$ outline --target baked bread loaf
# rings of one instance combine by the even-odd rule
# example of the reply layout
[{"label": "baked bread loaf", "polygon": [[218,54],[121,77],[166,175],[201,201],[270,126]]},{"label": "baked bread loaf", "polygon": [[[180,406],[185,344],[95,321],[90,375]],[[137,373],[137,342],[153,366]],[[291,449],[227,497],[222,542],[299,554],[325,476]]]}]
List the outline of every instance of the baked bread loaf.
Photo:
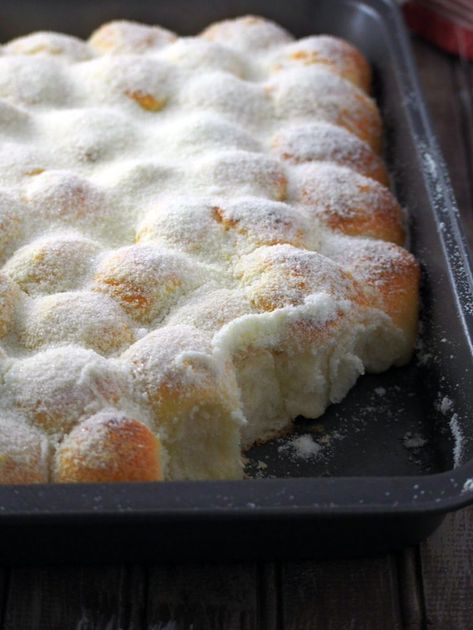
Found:
[{"label": "baked bread loaf", "polygon": [[141,481],[243,478],[242,452],[253,444],[287,431],[297,416],[318,417],[329,404],[339,402],[364,371],[380,371],[409,361],[416,335],[419,273],[417,261],[404,249],[406,216],[388,187],[388,173],[380,155],[382,130],[379,112],[370,94],[371,70],[363,55],[346,41],[323,35],[295,40],[287,31],[267,19],[251,16],[214,23],[197,37],[179,37],[165,28],[118,20],[102,26],[86,41],[55,33],[39,32],[7,43],[0,48],[0,371],[0,483]]}]

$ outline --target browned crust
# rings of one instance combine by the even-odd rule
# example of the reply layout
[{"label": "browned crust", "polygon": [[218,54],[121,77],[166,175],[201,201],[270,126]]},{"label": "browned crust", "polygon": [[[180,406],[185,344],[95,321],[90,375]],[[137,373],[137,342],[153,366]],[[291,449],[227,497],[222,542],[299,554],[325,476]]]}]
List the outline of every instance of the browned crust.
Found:
[{"label": "browned crust", "polygon": [[391,243],[375,242],[363,239],[351,239],[343,254],[339,254],[337,258],[339,263],[349,268],[354,276],[364,288],[369,303],[385,312],[400,329],[410,338],[413,346],[416,337],[419,305],[420,266],[412,254],[403,248]]},{"label": "browned crust", "polygon": [[[297,200],[308,206],[311,213],[333,230],[352,236],[365,236],[392,242],[401,245],[405,242],[404,213],[393,194],[385,187],[348,169],[338,172],[335,164],[333,169],[320,171],[316,170],[311,173],[310,184],[300,186],[297,192]],[[326,191],[328,178],[333,170],[338,179],[333,182],[333,194],[327,195]],[[345,190],[340,192],[336,189],[339,182]]]},{"label": "browned crust", "polygon": [[[156,481],[162,479],[159,439],[142,423],[131,418],[107,416],[104,420],[100,431],[96,432],[96,419],[92,418],[83,422],[72,431],[59,447],[56,458],[55,481],[62,482],[89,482],[93,483],[131,481]],[[95,450],[100,457],[89,457],[86,449]]]}]

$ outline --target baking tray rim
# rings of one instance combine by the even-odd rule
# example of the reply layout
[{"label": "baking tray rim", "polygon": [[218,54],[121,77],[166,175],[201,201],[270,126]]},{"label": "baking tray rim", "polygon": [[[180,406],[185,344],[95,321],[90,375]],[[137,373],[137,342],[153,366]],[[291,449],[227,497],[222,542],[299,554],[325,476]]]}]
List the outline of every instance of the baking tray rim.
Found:
[{"label": "baking tray rim", "polygon": [[[461,466],[444,472],[412,476],[337,477],[257,479],[222,481],[174,481],[143,483],[86,484],[37,484],[0,486],[0,524],[12,523],[19,519],[56,521],[110,519],[128,520],[132,519],[177,520],[240,518],[250,520],[263,517],[291,518],[348,516],[352,517],[427,514],[442,514],[465,506],[473,502],[473,458]],[[457,310],[473,355],[473,316],[458,297],[465,289],[473,296],[473,268],[466,241],[460,223],[459,213],[444,161],[433,132],[418,80],[410,44],[398,7],[393,0],[343,0],[345,4],[354,5],[382,19],[387,35],[386,46],[393,47],[397,61],[393,69],[404,93],[409,95],[409,105],[405,108],[408,122],[417,139],[416,148],[424,166],[423,171],[431,208],[437,220],[445,225],[439,236],[447,261],[450,282],[456,291]],[[451,265],[453,253],[462,264]]]},{"label": "baking tray rim", "polygon": [[408,476],[292,478],[233,480],[150,482],[146,483],[82,484],[31,484],[0,487],[0,524],[19,518],[57,520],[105,518],[167,520],[221,518],[227,516],[250,519],[266,516],[300,518],[309,517],[360,516],[396,516],[420,514],[426,515],[442,514],[467,506],[473,500],[473,460],[457,469],[428,475]]}]

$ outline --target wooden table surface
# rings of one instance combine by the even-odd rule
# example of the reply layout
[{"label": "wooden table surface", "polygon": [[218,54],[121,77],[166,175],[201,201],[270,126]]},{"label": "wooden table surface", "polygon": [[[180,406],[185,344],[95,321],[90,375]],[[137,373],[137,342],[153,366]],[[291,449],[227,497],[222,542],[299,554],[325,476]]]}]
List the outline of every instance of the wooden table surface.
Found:
[{"label": "wooden table surface", "polygon": [[[351,560],[253,563],[226,565],[188,565],[16,568],[0,570],[0,627],[8,630],[131,629],[202,630],[265,629],[286,630],[389,630],[394,629],[469,630],[473,629],[473,512],[472,508],[449,516],[433,536],[420,546],[377,558]],[[442,53],[417,39],[413,43],[426,99],[448,165],[468,236],[473,246],[473,65]]]}]

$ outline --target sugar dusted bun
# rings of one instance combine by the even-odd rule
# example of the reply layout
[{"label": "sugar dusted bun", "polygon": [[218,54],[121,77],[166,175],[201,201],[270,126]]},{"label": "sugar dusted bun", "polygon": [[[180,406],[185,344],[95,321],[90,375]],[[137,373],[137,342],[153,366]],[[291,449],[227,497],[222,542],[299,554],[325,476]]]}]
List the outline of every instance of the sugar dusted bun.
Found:
[{"label": "sugar dusted bun", "polygon": [[412,353],[417,332],[420,272],[419,265],[413,256],[404,249],[392,243],[365,239],[331,236],[325,240],[324,253],[352,273],[364,288],[365,294],[369,303],[387,314],[396,327],[402,331],[404,351],[395,363],[402,364],[408,361]]},{"label": "sugar dusted bun", "polygon": [[243,80],[227,72],[219,72],[206,72],[197,78],[190,77],[188,84],[183,86],[180,95],[180,102],[183,108],[191,113],[199,112],[212,113],[230,120],[233,125],[243,125],[249,129],[256,132],[264,126],[273,115],[273,105],[269,91],[262,84]]},{"label": "sugar dusted bun", "polygon": [[226,289],[218,289],[214,291],[198,292],[184,305],[172,313],[166,323],[170,325],[182,325],[191,326],[205,332],[214,334],[227,324],[240,317],[256,312],[254,308],[250,303],[245,292],[239,289],[230,290]]},{"label": "sugar dusted bun", "polygon": [[0,265],[4,262],[6,258],[14,249],[21,234],[22,221],[20,217],[22,208],[20,203],[12,196],[1,190],[0,191]]},{"label": "sugar dusted bun", "polygon": [[413,350],[417,324],[419,268],[415,260],[402,246],[405,240],[405,214],[387,187],[390,178],[381,156],[382,120],[370,93],[371,71],[363,54],[347,42],[325,34],[295,40],[285,29],[264,17],[246,16],[213,23],[199,35],[181,37],[161,26],[118,20],[100,26],[87,41],[51,32],[34,33],[3,44],[0,53],[0,447],[0,483],[145,481],[243,478],[245,450],[289,431],[296,416],[318,418],[331,403],[340,402],[364,371],[378,372],[407,361]]},{"label": "sugar dusted bun", "polygon": [[149,212],[138,227],[136,239],[139,243],[153,241],[169,248],[179,247],[189,254],[211,262],[229,262],[234,257],[250,251],[259,246],[286,243],[305,248],[317,241],[307,216],[287,204],[270,200],[263,197],[247,196],[241,197],[234,201],[216,196],[212,198],[178,198],[164,200]]},{"label": "sugar dusted bun", "polygon": [[171,45],[165,48],[162,53],[162,57],[175,64],[179,68],[183,67],[199,71],[220,71],[227,72],[236,76],[243,78],[245,74],[245,65],[243,61],[236,51],[231,50],[227,46],[198,37],[179,38]]},{"label": "sugar dusted bun", "polygon": [[[122,359],[132,367],[139,391],[146,395],[154,412],[154,417],[169,458],[167,473],[171,479],[205,478],[235,478],[241,475],[239,457],[239,430],[243,420],[239,408],[238,393],[231,366],[217,361],[212,355],[208,336],[193,327],[180,325],[160,328],[128,348]],[[206,451],[206,457],[202,458],[202,451]]]},{"label": "sugar dusted bun", "polygon": [[136,54],[159,49],[171,43],[176,39],[176,35],[170,31],[158,26],[147,26],[143,24],[125,20],[118,20],[104,24],[93,33],[89,39],[89,45],[99,53],[126,54],[132,53]]},{"label": "sugar dusted bun", "polygon": [[87,180],[68,171],[59,170],[41,171],[33,174],[26,190],[25,197],[28,204],[37,218],[51,224],[64,224],[73,226],[96,222],[103,210],[103,206],[100,192]]},{"label": "sugar dusted bun", "polygon": [[292,198],[307,206],[311,215],[335,231],[350,235],[365,236],[390,241],[402,245],[405,240],[404,215],[397,201],[388,189],[371,179],[362,176],[350,169],[329,163],[312,163],[299,166],[294,170]]},{"label": "sugar dusted bun", "polygon": [[259,154],[241,151],[234,151],[213,156],[209,159],[205,159],[197,165],[196,184],[198,188],[204,181],[206,188],[210,185],[217,194],[227,194],[234,192],[240,195],[255,195],[279,201],[286,199],[287,193],[287,182],[285,172],[278,161]]},{"label": "sugar dusted bun", "polygon": [[0,422],[0,484],[19,484],[42,483],[49,481],[48,451],[49,447],[47,437],[34,427],[30,426],[20,419],[1,417]]},{"label": "sugar dusted bun", "polygon": [[273,73],[299,66],[321,66],[345,78],[365,91],[369,93],[371,84],[371,69],[365,57],[354,47],[344,40],[335,37],[324,35],[304,38],[278,49],[276,53],[270,57],[270,68]]},{"label": "sugar dusted bun", "polygon": [[117,148],[123,153],[132,150],[139,138],[139,132],[131,120],[119,110],[111,107],[99,106],[91,107],[60,110],[54,112],[54,128],[51,129],[49,115],[43,118],[41,130],[48,135],[48,140],[56,146],[62,162],[77,161],[84,168],[105,164],[116,156]]},{"label": "sugar dusted bun", "polygon": [[320,122],[291,126],[280,131],[275,135],[272,141],[273,151],[282,159],[297,164],[316,162],[332,162],[352,169],[360,174],[378,181],[382,184],[387,185],[389,180],[386,168],[381,158],[371,150],[368,145],[342,127],[327,123]]},{"label": "sugar dusted bun", "polygon": [[175,196],[161,199],[157,204],[148,211],[137,228],[135,239],[139,244],[151,242],[160,243],[165,249],[179,249],[190,256],[196,257],[206,260],[215,260],[228,259],[232,254],[232,246],[226,242],[224,231],[214,217],[216,202],[213,198]]},{"label": "sugar dusted bun", "polygon": [[182,120],[172,122],[163,132],[163,141],[174,156],[178,155],[192,158],[201,156],[202,152],[215,151],[242,150],[255,153],[262,150],[262,145],[249,131],[238,125],[232,124],[225,116],[212,112],[203,112],[190,114]]},{"label": "sugar dusted bun", "polygon": [[308,220],[304,213],[296,211],[288,204],[255,197],[244,197],[235,202],[229,201],[214,205],[213,214],[214,219],[229,236],[234,233],[240,254],[264,245],[273,245],[285,243],[303,248],[311,246],[313,238]]},{"label": "sugar dusted bun", "polygon": [[65,68],[58,60],[50,56],[10,55],[0,56],[0,98],[21,107],[63,107],[70,104],[71,88]]},{"label": "sugar dusted bun", "polygon": [[11,329],[14,317],[15,308],[19,300],[20,292],[17,286],[3,272],[0,272],[0,338],[4,337]]},{"label": "sugar dusted bun", "polygon": [[292,41],[292,36],[284,29],[270,20],[256,16],[246,16],[242,17],[218,22],[212,24],[203,31],[202,36],[208,40],[218,42],[230,48],[250,53],[250,52],[263,50]]},{"label": "sugar dusted bun", "polygon": [[140,56],[132,55],[105,55],[78,66],[74,69],[76,81],[80,86],[82,98],[95,107],[98,103],[105,104],[112,107],[118,105],[131,113],[155,114],[165,110],[173,96],[174,76],[173,67],[164,61],[151,58],[145,55]]},{"label": "sugar dusted bun", "polygon": [[91,272],[100,247],[97,243],[78,234],[65,232],[52,234],[34,241],[20,248],[8,261],[3,270],[12,278],[24,292],[32,296],[76,289]]},{"label": "sugar dusted bun", "polygon": [[77,482],[94,483],[129,481],[143,482],[148,481],[157,481],[162,479],[159,438],[143,423],[116,411],[103,411],[81,422],[61,443],[56,454],[54,469],[53,480],[60,482]]},{"label": "sugar dusted bun", "polygon": [[88,291],[59,293],[36,299],[27,310],[20,334],[20,340],[24,347],[33,350],[55,344],[75,344],[92,349],[101,354],[108,355],[117,352],[131,344],[136,339],[130,322],[119,306],[108,296]]},{"label": "sugar dusted bun", "polygon": [[61,58],[73,62],[87,60],[93,55],[86,43],[75,37],[58,33],[45,31],[30,34],[13,40],[6,45],[3,49],[5,53],[15,55],[49,56]]},{"label": "sugar dusted bun", "polygon": [[296,306],[304,302],[306,298],[318,293],[325,293],[336,296],[337,299],[359,302],[363,300],[361,291],[351,275],[329,259],[316,252],[302,250],[286,245],[276,245],[272,247],[263,247],[256,250],[251,254],[242,258],[238,270],[241,274],[242,284],[247,285],[251,303],[260,311],[270,311],[290,305]]},{"label": "sugar dusted bun", "polygon": [[137,245],[117,250],[103,260],[98,269],[95,280],[95,290],[109,295],[118,302],[129,315],[140,322],[149,323],[158,317],[162,317],[177,300],[181,296],[200,284],[199,271],[186,256],[177,252],[162,250],[155,245]]},{"label": "sugar dusted bun", "polygon": [[93,351],[74,346],[55,347],[13,362],[8,371],[4,374],[2,386],[2,401],[8,412],[21,414],[28,422],[49,434],[52,439],[64,436],[84,417],[105,407],[126,403],[127,388],[124,374],[113,365]]},{"label": "sugar dusted bun", "polygon": [[313,66],[288,70],[275,74],[266,85],[266,89],[272,100],[276,115],[284,121],[293,120],[317,120],[341,126],[356,135],[376,152],[380,152],[382,128],[380,116],[374,101],[361,90],[348,81],[322,67]]}]

